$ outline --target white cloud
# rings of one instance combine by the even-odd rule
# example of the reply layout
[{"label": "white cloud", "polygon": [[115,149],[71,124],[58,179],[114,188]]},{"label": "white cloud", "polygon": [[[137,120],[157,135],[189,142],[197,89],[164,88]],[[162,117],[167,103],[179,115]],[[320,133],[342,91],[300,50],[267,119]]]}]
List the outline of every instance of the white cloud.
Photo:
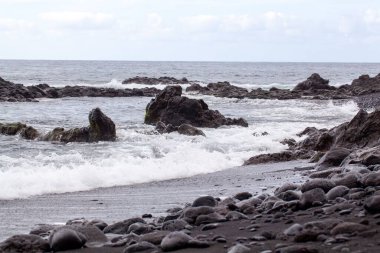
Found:
[{"label": "white cloud", "polygon": [[380,24],[380,10],[377,10],[367,9],[364,15],[364,22],[371,25],[374,24]]},{"label": "white cloud", "polygon": [[34,23],[32,22],[20,19],[16,19],[5,18],[1,19],[0,20],[0,30],[3,31],[10,31],[14,32],[20,30],[26,30],[30,29],[34,27]]},{"label": "white cloud", "polygon": [[201,32],[210,31],[214,31],[218,28],[220,24],[220,20],[217,16],[209,15],[196,15],[198,16],[193,16],[181,18],[181,23],[186,27],[184,28],[189,29],[192,31],[197,31]]},{"label": "white cloud", "polygon": [[112,15],[104,13],[98,12],[89,12],[67,11],[63,11],[61,12],[46,12],[39,14],[40,18],[44,21],[49,22],[50,25],[55,26],[62,28],[77,29],[102,29],[111,27],[114,23],[114,19]]}]

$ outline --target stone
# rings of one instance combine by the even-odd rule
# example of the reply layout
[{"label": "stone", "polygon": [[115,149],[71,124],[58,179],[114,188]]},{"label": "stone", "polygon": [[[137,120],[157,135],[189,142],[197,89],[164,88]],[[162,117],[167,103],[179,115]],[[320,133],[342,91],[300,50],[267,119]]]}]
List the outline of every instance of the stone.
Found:
[{"label": "stone", "polygon": [[162,230],[167,231],[180,231],[186,228],[189,224],[185,221],[181,219],[175,219],[177,220],[173,220],[165,221],[162,226]]},{"label": "stone", "polygon": [[349,188],[345,186],[341,185],[339,185],[333,188],[329,191],[327,192],[326,196],[327,200],[335,200],[336,198],[345,196],[349,191]]},{"label": "stone", "polygon": [[142,241],[146,241],[156,245],[160,245],[163,238],[171,232],[168,231],[155,231],[150,233],[144,234],[140,237],[141,242]]},{"label": "stone", "polygon": [[318,203],[325,203],[327,200],[324,191],[320,188],[314,188],[314,189],[304,192],[301,196],[299,203],[299,208],[302,209],[307,209],[311,207],[316,205]]},{"label": "stone", "polygon": [[163,239],[160,246],[163,251],[172,251],[187,248],[205,248],[210,246],[209,243],[197,240],[183,232],[181,232],[175,231],[177,232],[172,232],[163,238]]},{"label": "stone", "polygon": [[296,87],[292,90],[295,91],[312,90],[316,90],[321,89],[332,90],[336,88],[334,87],[329,85],[329,80],[328,80],[321,78],[319,74],[315,73],[313,73],[309,78],[308,76],[307,80],[300,83],[296,85]]},{"label": "stone", "polygon": [[83,234],[72,229],[66,228],[62,229],[59,229],[55,231],[50,235],[49,240],[50,248],[54,251],[62,251],[82,248],[85,244],[87,240],[87,239]]},{"label": "stone", "polygon": [[371,213],[375,214],[380,213],[380,195],[376,195],[371,197],[370,197],[367,199],[366,200],[364,206],[366,210],[370,213]]},{"label": "stone", "polygon": [[236,199],[240,201],[251,198],[252,196],[252,194],[248,192],[242,192],[237,194],[233,197]]},{"label": "stone", "polygon": [[319,171],[320,170],[331,167],[338,166],[343,162],[343,161],[351,152],[349,149],[345,148],[337,147],[333,147],[335,148],[331,148],[320,160],[317,164],[316,167]]},{"label": "stone", "polygon": [[235,221],[237,220],[248,219],[248,216],[237,211],[231,211],[227,213],[226,218],[228,220]]},{"label": "stone", "polygon": [[148,251],[150,252],[158,250],[158,247],[153,244],[149,242],[143,241],[139,242],[138,242],[129,246],[124,249],[123,253],[131,253],[144,251],[144,252]]},{"label": "stone", "polygon": [[183,124],[178,127],[178,133],[185,135],[194,136],[200,135],[205,136],[206,136],[203,131],[194,127],[189,124]]},{"label": "stone", "polygon": [[247,253],[251,252],[249,248],[239,243],[229,249],[227,253]]},{"label": "stone", "polygon": [[152,226],[149,225],[144,223],[138,222],[131,224],[128,229],[127,233],[134,233],[138,235],[149,233],[153,231],[153,230]]},{"label": "stone", "polygon": [[296,223],[292,225],[283,231],[284,234],[288,236],[294,236],[300,234],[300,233],[303,229],[303,226],[297,223]]},{"label": "stone", "polygon": [[182,96],[182,88],[179,86],[167,86],[164,90],[159,93],[155,98],[150,101],[146,108],[146,112],[144,122],[146,124],[155,124],[160,121],[166,124],[171,124],[174,126],[179,126],[183,124],[189,124],[195,127],[203,127],[216,128],[225,125],[237,125],[247,127],[248,123],[243,119],[233,119],[224,117],[219,111],[210,110],[205,102],[201,98],[200,100],[192,99]]},{"label": "stone", "polygon": [[16,235],[11,237],[0,243],[0,252],[5,253],[25,252],[32,253],[40,253],[49,252],[50,250],[50,246],[48,242],[39,236],[35,235]]},{"label": "stone", "polygon": [[112,224],[106,227],[103,231],[104,233],[123,234],[127,234],[128,232],[129,226],[133,224],[138,222],[142,223],[146,223],[145,222],[142,218],[132,218],[123,221]]},{"label": "stone", "polygon": [[192,203],[192,207],[197,207],[204,206],[215,207],[217,205],[217,201],[211,196],[202,196],[204,197],[200,197],[193,201],[195,202]]},{"label": "stone", "polygon": [[361,232],[365,231],[369,229],[368,226],[357,223],[351,222],[342,222],[335,226],[330,232],[332,235],[343,234],[349,234]]},{"label": "stone", "polygon": [[328,192],[330,190],[335,187],[335,183],[328,179],[324,179],[318,178],[317,179],[313,179],[308,181],[301,186],[301,191],[304,192],[317,188],[324,190],[324,192]]}]

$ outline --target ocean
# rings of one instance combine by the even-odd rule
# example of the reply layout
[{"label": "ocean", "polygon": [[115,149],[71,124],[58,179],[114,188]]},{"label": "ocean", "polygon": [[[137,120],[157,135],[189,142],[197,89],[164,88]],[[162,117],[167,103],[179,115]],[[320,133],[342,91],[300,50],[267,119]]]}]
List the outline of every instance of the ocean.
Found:
[{"label": "ocean", "polygon": [[[281,151],[287,148],[279,142],[285,138],[301,139],[295,135],[306,127],[330,128],[351,119],[358,111],[357,105],[352,101],[286,100],[287,101],[219,98],[184,93],[188,96],[204,99],[211,109],[217,109],[227,117],[243,117],[249,122],[249,128],[227,126],[216,129],[202,129],[206,135],[193,137],[181,135],[175,133],[159,135],[153,134],[154,127],[143,123],[145,108],[151,98],[141,97],[119,98],[79,98],[43,99],[36,103],[0,103],[0,122],[21,122],[34,127],[42,132],[47,132],[56,127],[72,128],[88,125],[88,112],[97,106],[116,123],[118,140],[114,142],[84,143],[72,143],[66,144],[23,140],[17,136],[0,136],[0,199],[6,200],[32,197],[36,195],[79,191],[188,177],[200,174],[215,172],[242,165],[245,160],[254,155]],[[260,87],[266,89],[275,86],[281,88],[291,88],[315,72],[330,80],[330,84],[337,85],[348,83],[362,74],[376,75],[380,72],[380,64],[352,63],[230,63],[208,62],[134,62],[104,61],[32,61],[0,60],[0,76],[6,80],[27,85],[46,83],[52,86],[81,85],[121,88],[146,87],[140,84],[122,85],[122,80],[138,75],[151,77],[170,76],[178,78],[185,77],[205,85],[209,82],[224,81],[249,89]],[[166,85],[158,85],[159,89]]]}]

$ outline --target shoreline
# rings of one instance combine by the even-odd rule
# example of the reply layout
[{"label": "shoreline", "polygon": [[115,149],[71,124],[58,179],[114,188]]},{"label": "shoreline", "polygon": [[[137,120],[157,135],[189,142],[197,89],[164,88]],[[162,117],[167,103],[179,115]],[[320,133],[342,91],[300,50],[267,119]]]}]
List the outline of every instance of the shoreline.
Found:
[{"label": "shoreline", "polygon": [[0,200],[0,217],[3,221],[0,226],[0,242],[13,235],[27,233],[38,224],[47,224],[64,223],[69,219],[81,218],[92,219],[101,219],[110,223],[148,213],[156,217],[166,214],[166,209],[174,207],[180,207],[200,196],[207,195],[222,197],[227,197],[243,191],[248,191],[257,196],[263,192],[271,193],[278,187],[287,182],[301,183],[305,180],[300,171],[294,171],[294,167],[308,167],[313,165],[306,161],[301,160],[280,163],[240,166],[217,172],[176,179],[131,185],[99,188],[93,190],[68,193],[39,195],[24,199]]}]

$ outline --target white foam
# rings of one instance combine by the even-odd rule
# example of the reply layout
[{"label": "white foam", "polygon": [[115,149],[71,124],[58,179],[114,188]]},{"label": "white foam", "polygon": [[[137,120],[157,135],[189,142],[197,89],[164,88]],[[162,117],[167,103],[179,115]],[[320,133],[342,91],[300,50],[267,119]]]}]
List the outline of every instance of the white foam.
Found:
[{"label": "white foam", "polygon": [[[72,192],[97,188],[132,184],[192,176],[197,174],[214,172],[240,165],[251,156],[264,153],[278,152],[287,148],[279,142],[285,138],[299,138],[295,135],[307,126],[332,127],[351,118],[358,110],[356,103],[350,102],[341,104],[325,101],[288,100],[288,101],[237,99],[228,99],[203,96],[211,108],[216,108],[228,116],[247,118],[251,123],[248,128],[238,127],[222,127],[218,129],[202,129],[207,136],[190,137],[175,133],[160,135],[148,134],[154,127],[135,122],[124,121],[126,110],[112,116],[115,122],[122,122],[117,125],[118,142],[111,143],[82,144],[76,143],[60,145],[43,142],[33,142],[8,138],[7,142],[17,147],[17,151],[0,154],[0,199],[23,198],[38,194]],[[121,99],[116,101],[104,98],[93,100],[61,100],[60,108],[70,108],[66,105],[71,105],[73,111],[82,111],[84,105],[83,101],[109,106],[109,111],[127,107],[123,102],[128,101],[131,105],[144,107],[145,103],[139,104],[137,98],[129,100]],[[32,104],[42,112],[50,107],[43,104],[48,102]],[[32,110],[30,106],[23,109],[24,114],[30,115],[27,110]],[[29,154],[29,149],[38,150],[36,154]],[[139,107],[131,115],[141,114]]]}]

